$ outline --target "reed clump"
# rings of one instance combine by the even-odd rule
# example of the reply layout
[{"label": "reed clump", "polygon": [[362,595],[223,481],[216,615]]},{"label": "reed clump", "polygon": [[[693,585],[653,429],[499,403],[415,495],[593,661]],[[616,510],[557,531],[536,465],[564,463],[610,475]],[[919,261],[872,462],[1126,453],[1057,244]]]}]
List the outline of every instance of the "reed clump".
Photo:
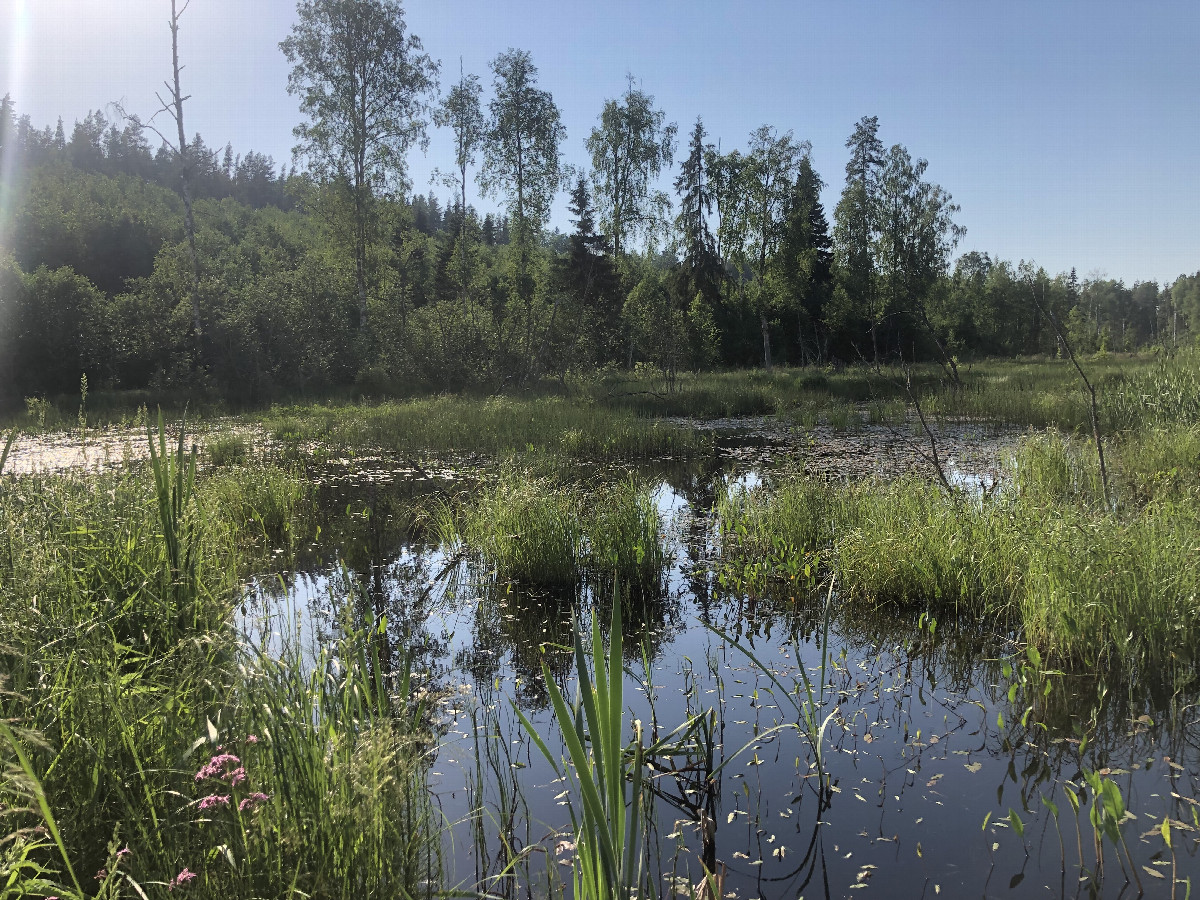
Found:
[{"label": "reed clump", "polygon": [[669,561],[651,486],[632,480],[596,485],[564,483],[509,464],[494,482],[474,495],[445,505],[437,515],[437,530],[443,542],[468,550],[481,562],[494,569],[498,577],[531,586],[563,588],[589,583],[606,584],[616,580],[652,591],[660,588]]},{"label": "reed clump", "polygon": [[251,447],[250,442],[246,436],[226,428],[207,438],[204,448],[204,455],[208,463],[215,467],[227,467],[245,464],[251,455]]},{"label": "reed clump", "polygon": [[271,543],[286,542],[291,538],[295,521],[304,505],[310,498],[311,488],[294,469],[267,462],[255,462],[213,473],[204,478],[200,486],[203,502],[215,508],[218,520],[228,523],[247,538],[264,538]]},{"label": "reed clump", "polygon": [[[1062,666],[1099,666],[1128,670],[1186,670],[1195,663],[1200,626],[1200,506],[1188,487],[1196,476],[1178,476],[1178,465],[1163,472],[1157,467],[1183,459],[1195,447],[1196,436],[1186,429],[1127,438],[1116,446],[1127,490],[1106,505],[1091,443],[1051,433],[1029,436],[1010,457],[999,489],[987,495],[950,494],[933,483],[918,480],[833,482],[810,479],[788,480],[774,489],[727,493],[718,503],[717,516],[726,559],[735,561],[767,556],[781,541],[818,555],[837,574],[841,596],[849,602],[950,610],[993,619],[999,626],[1019,629],[1025,638]],[[769,590],[775,571],[767,569],[754,589]],[[1141,452],[1149,441],[1157,453]]]}]

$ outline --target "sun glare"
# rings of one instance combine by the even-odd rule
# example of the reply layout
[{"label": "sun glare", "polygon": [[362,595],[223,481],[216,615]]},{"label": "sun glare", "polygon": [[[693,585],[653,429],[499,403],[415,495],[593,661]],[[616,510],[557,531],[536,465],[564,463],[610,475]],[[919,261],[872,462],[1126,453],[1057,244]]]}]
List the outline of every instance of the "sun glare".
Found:
[{"label": "sun glare", "polygon": [[[27,0],[15,0],[5,31],[8,36],[6,51],[7,65],[3,73],[5,80],[0,95],[6,93],[10,95],[14,103],[19,103],[23,80],[28,43],[29,29],[29,5]],[[0,184],[8,183],[15,157],[15,147],[10,143],[0,151]],[[0,223],[5,220],[5,210],[0,207]]]}]

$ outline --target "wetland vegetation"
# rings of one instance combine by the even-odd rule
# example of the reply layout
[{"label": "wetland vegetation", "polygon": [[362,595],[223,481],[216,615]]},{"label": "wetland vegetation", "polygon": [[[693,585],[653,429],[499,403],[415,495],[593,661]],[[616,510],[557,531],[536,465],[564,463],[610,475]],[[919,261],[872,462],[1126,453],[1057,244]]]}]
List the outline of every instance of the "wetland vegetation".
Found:
[{"label": "wetland vegetation", "polygon": [[[112,896],[185,890],[207,896],[456,894],[618,896],[630,888],[664,895],[841,896],[856,886],[891,893],[925,882],[936,891],[1185,896],[1197,874],[1196,624],[1200,591],[1200,420],[1174,386],[1197,377],[1195,353],[1097,364],[1112,482],[1106,495],[1070,378],[1044,377],[1066,363],[987,363],[965,374],[962,389],[867,369],[845,373],[783,370],[683,378],[669,395],[632,382],[592,384],[573,397],[426,400],[273,410],[268,415],[125,434],[149,453],[106,468],[2,476],[3,541],[4,872],[19,895]],[[950,410],[992,413],[949,488],[934,474],[927,434],[906,399],[914,391],[948,457],[955,438]],[[876,442],[877,469],[837,475],[817,446]],[[7,455],[40,440],[36,422]],[[914,454],[888,456],[882,435]],[[1063,416],[1049,430],[1037,409]]]},{"label": "wetland vegetation", "polygon": [[[885,147],[875,115],[853,124],[841,193],[828,194],[808,140],[764,123],[738,149],[696,120],[686,140],[635,77],[599,111],[583,169],[565,166],[563,117],[528,51],[510,48],[490,60],[491,86],[466,71],[439,97],[439,65],[408,30],[400,0],[300,0],[283,52],[301,117],[293,166],[186,139],[179,42],[183,4],[171,4],[173,77],[164,107],[179,141],[122,108],[40,131],[9,94],[0,99],[0,422],[8,439],[0,456],[0,898],[529,898],[1022,897],[1190,897],[1200,865],[1200,274],[1132,283],[962,252],[958,206],[903,143]],[[413,191],[405,159],[436,123],[454,142],[451,201]],[[569,230],[550,229],[555,198],[569,190]]]}]

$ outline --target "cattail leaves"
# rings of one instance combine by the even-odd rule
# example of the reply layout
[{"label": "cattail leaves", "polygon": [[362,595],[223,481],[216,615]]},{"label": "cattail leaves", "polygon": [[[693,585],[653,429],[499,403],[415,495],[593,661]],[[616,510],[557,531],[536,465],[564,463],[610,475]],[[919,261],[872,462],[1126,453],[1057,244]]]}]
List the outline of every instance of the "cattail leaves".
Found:
[{"label": "cattail leaves", "polygon": [[[640,723],[634,722],[634,738],[626,748],[624,730],[621,602],[614,600],[607,658],[596,613],[592,613],[590,654],[585,648],[579,622],[575,622],[574,652],[578,681],[576,704],[570,705],[543,662],[543,675],[554,713],[567,747],[570,765],[567,775],[575,798],[570,809],[576,836],[575,895],[583,900],[616,900],[643,893],[647,887],[643,856],[648,798],[644,786],[646,749]],[[560,765],[530,720],[518,709],[518,717],[538,748],[557,772]]]}]

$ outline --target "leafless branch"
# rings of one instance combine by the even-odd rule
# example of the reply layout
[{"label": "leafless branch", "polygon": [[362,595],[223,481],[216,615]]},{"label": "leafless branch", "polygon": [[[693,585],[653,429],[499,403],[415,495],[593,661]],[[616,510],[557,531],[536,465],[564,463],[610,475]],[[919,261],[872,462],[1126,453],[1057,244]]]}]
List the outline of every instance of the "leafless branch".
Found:
[{"label": "leafless branch", "polygon": [[1104,450],[1100,429],[1097,397],[1094,387],[1081,366],[1071,344],[1061,326],[1057,318],[1045,303],[1044,287],[1040,298],[1032,274],[1026,274],[1026,280],[1033,300],[1038,309],[1051,323],[1061,347],[1067,352],[1068,356],[1084,385],[1090,399],[1090,416],[1094,440],[1096,445],[1102,482],[1103,495],[1106,509],[1111,502]]}]

